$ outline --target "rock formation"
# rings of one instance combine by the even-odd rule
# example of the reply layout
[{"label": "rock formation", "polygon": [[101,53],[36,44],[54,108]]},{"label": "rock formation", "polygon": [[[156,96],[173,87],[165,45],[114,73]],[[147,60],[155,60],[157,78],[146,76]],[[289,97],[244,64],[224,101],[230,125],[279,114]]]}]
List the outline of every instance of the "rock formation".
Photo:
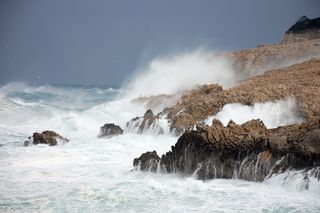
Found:
[{"label": "rock formation", "polygon": [[200,123],[209,116],[214,115],[220,111],[225,104],[232,103],[239,103],[252,106],[254,103],[280,100],[289,97],[295,97],[299,113],[302,117],[307,118],[320,115],[320,59],[312,60],[281,69],[268,71],[262,75],[256,76],[244,81],[238,86],[225,90],[220,86],[216,84],[209,85],[205,85],[191,91],[180,99],[176,105],[164,109],[163,113],[167,114],[171,121],[171,129],[181,133],[186,129],[190,129],[196,124]]},{"label": "rock formation", "polygon": [[57,145],[58,141],[64,142],[64,143],[69,141],[68,139],[63,137],[57,133],[53,131],[49,131],[47,130],[40,133],[36,133],[38,132],[33,133],[33,136],[28,137],[28,140],[24,142],[24,146],[28,146],[32,144],[36,145],[39,144],[48,144],[49,146],[53,146]]},{"label": "rock formation", "polygon": [[145,132],[150,130],[152,129],[152,127],[156,134],[164,134],[164,131],[161,126],[157,125],[160,118],[160,114],[156,115],[154,115],[153,111],[150,109],[148,109],[145,113],[143,117],[137,117],[132,119],[131,121],[127,122],[126,127],[127,128],[129,132],[135,132],[139,134],[145,133]]},{"label": "rock formation", "polygon": [[111,137],[119,135],[122,135],[123,133],[123,129],[119,126],[112,123],[108,123],[106,124],[100,128],[100,132],[98,137]]},{"label": "rock formation", "polygon": [[[225,104],[232,103],[239,103],[247,105],[252,105],[256,102],[260,102],[275,101],[289,97],[294,97],[297,102],[299,111],[303,117],[308,118],[312,116],[320,115],[320,75],[320,36],[310,36],[315,34],[320,35],[320,18],[314,19],[310,19],[303,17],[285,33],[285,38],[280,44],[270,45],[260,45],[256,48],[221,54],[219,57],[228,58],[232,61],[234,68],[239,78],[239,82],[237,86],[228,89],[224,89],[220,86],[216,84],[204,85],[190,91],[184,91],[172,96],[181,98],[175,100],[175,104],[168,105],[162,112],[161,115],[166,115],[171,122],[171,130],[178,135],[182,133],[185,129],[189,129],[201,122],[209,116],[211,116],[219,112]],[[170,98],[163,95],[142,98],[150,106]],[[304,40],[294,39],[289,39],[290,36],[300,37],[304,37]]]},{"label": "rock formation", "polygon": [[211,127],[202,125],[198,125],[196,130],[186,131],[178,140],[171,150],[165,154],[160,158],[155,151],[142,154],[139,158],[134,159],[133,165],[144,171],[155,171],[159,170],[168,173],[178,172],[188,175],[194,174],[200,179],[225,178],[238,178],[253,181],[262,181],[269,176],[283,172],[288,169],[294,169],[298,170],[303,169],[313,171],[315,177],[319,178],[320,160],[320,117],[313,117],[300,125],[296,124],[272,129],[267,129],[261,120],[252,120],[239,126],[231,121],[225,128],[219,120],[214,120]]},{"label": "rock formation", "polygon": [[[173,148],[160,158],[156,152],[148,152],[134,160],[134,166],[144,171],[178,172],[189,175],[194,174],[200,179],[223,178],[239,178],[247,180],[260,181],[273,175],[290,169],[301,170],[308,170],[308,174],[320,179],[320,58],[319,19],[312,19],[302,18],[287,31],[284,39],[280,44],[272,45],[261,45],[256,48],[230,53],[222,54],[218,57],[229,57],[232,61],[235,69],[239,75],[239,84],[232,88],[225,89],[217,84],[203,85],[189,91],[184,91],[179,100],[173,105],[164,109],[160,115],[166,115],[171,122],[171,130],[178,135],[182,134]],[[261,121],[255,119],[239,126],[231,121],[225,127],[219,120],[214,120],[211,127],[202,125],[203,120],[218,113],[228,103],[238,103],[251,106],[258,102],[277,101],[288,97],[294,97],[297,104],[298,114],[306,120],[304,123],[280,127],[275,129],[267,129]],[[152,96],[152,103],[156,102],[157,97]],[[302,36],[304,39],[295,39]],[[288,38],[294,35],[294,39]]]},{"label": "rock formation", "polygon": [[285,35],[281,44],[285,44],[295,42],[302,42],[307,40],[320,39],[320,18],[310,19],[305,16],[301,16],[298,20],[288,31],[286,31]]}]

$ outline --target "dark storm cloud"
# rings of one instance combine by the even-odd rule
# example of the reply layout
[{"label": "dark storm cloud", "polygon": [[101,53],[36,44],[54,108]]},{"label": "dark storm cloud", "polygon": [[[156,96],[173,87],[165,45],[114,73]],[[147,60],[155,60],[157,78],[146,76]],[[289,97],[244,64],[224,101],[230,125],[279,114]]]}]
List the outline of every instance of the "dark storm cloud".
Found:
[{"label": "dark storm cloud", "polygon": [[143,56],[149,57],[158,53],[205,44],[212,48],[229,50],[253,47],[260,43],[278,43],[286,29],[295,22],[298,17],[306,15],[312,18],[320,16],[320,1],[276,0],[261,1],[249,0],[244,1],[182,0],[167,0],[155,1],[151,0],[121,1],[57,0],[0,0],[0,83],[6,83],[12,81],[55,83],[101,84],[118,85],[129,73],[133,71]]}]

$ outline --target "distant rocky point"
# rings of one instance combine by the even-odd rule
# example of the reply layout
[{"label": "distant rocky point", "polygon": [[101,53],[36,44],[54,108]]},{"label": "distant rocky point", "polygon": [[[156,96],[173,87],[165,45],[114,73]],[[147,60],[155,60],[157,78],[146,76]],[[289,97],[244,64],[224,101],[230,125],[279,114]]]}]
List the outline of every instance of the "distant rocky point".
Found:
[{"label": "distant rocky point", "polygon": [[294,42],[299,42],[307,40],[319,39],[320,37],[320,18],[310,19],[305,16],[301,16],[298,20],[294,25],[287,30],[281,43],[282,44],[284,44]]}]

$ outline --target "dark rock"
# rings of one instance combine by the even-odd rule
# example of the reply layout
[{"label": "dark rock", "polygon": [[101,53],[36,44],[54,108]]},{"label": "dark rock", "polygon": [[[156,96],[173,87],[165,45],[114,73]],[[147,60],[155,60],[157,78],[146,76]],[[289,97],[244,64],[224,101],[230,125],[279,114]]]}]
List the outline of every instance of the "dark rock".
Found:
[{"label": "dark rock", "polygon": [[154,115],[153,111],[150,109],[149,109],[145,112],[144,117],[153,117]]},{"label": "dark rock", "polygon": [[282,44],[292,43],[295,42],[299,42],[307,40],[319,39],[320,37],[320,18],[310,19],[309,20],[306,16],[302,16],[304,17],[299,18],[297,22],[291,27],[287,30],[281,43]]},{"label": "dark rock", "polygon": [[98,137],[111,137],[119,135],[122,135],[124,131],[123,130],[121,127],[112,123],[108,123],[106,124],[100,128],[100,132]]},{"label": "dark rock", "polygon": [[154,115],[153,111],[150,109],[148,109],[145,113],[143,117],[143,120],[140,126],[139,125],[139,129],[138,133],[142,133],[144,129],[149,128],[150,128],[151,125],[159,119],[159,117]]},{"label": "dark rock", "polygon": [[126,127],[131,131],[135,131],[140,134],[144,133],[144,132],[149,130],[153,127],[158,128],[157,133],[158,134],[164,134],[164,130],[159,126],[155,127],[154,125],[156,124],[160,117],[160,115],[154,115],[153,111],[150,109],[148,109],[145,113],[143,117],[136,117],[131,120],[132,121],[127,122]]},{"label": "dark rock", "polygon": [[142,154],[139,158],[135,158],[133,162],[133,165],[136,167],[141,167],[139,168],[143,171],[150,170],[148,171],[153,171],[155,172],[157,168],[158,164],[160,160],[160,158],[157,154],[156,151],[152,151],[154,152],[147,152]]},{"label": "dark rock", "polygon": [[299,18],[296,23],[287,30],[286,33],[296,33],[294,34],[300,33],[304,33],[308,31],[315,30],[320,30],[320,18],[310,19],[305,16],[303,16]]},{"label": "dark rock", "polygon": [[[168,173],[179,172],[188,175],[194,174],[200,179],[225,178],[238,178],[253,181],[261,181],[271,176],[285,171],[288,169],[305,169],[310,170],[320,166],[320,117],[314,117],[305,122],[300,125],[292,125],[268,130],[260,120],[252,120],[241,125],[238,125],[231,121],[225,128],[219,121],[214,120],[212,126],[198,125],[197,130],[187,131],[181,136],[171,150],[164,155],[159,159],[157,155],[151,155],[147,153],[134,161],[134,166],[141,165],[140,170],[163,171]],[[316,177],[319,174],[314,172]]]},{"label": "dark rock", "polygon": [[59,140],[63,142],[67,142],[69,141],[68,139],[63,137],[57,133],[53,131],[49,131],[47,130],[40,133],[36,133],[38,132],[33,133],[33,136],[28,137],[28,140],[24,142],[24,146],[27,146],[33,144],[35,145],[40,144],[47,144],[51,146],[55,146]]}]

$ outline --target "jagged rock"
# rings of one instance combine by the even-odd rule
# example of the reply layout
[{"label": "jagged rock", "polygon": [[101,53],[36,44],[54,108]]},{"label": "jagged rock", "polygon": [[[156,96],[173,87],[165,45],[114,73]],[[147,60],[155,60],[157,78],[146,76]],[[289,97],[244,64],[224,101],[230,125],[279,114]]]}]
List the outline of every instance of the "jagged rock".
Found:
[{"label": "jagged rock", "polygon": [[188,114],[183,112],[173,117],[171,127],[171,131],[175,131],[176,135],[179,135],[184,132],[185,129],[190,128],[196,123],[194,119]]},{"label": "jagged rock", "polygon": [[133,162],[133,165],[137,167],[143,171],[151,171],[155,172],[157,168],[158,164],[160,160],[160,158],[157,154],[156,151],[151,151],[153,152],[147,152],[142,154],[139,158],[135,158]]},{"label": "jagged rock", "polygon": [[124,131],[123,130],[121,127],[112,123],[108,123],[106,124],[100,128],[100,132],[98,137],[111,137],[119,135],[122,135]]},{"label": "jagged rock", "polygon": [[307,40],[319,39],[320,37],[320,18],[310,19],[305,16],[301,16],[298,20],[292,27],[290,27],[288,31],[286,31],[285,35],[281,44],[285,44],[295,42],[299,42]]},{"label": "jagged rock", "polygon": [[138,133],[142,133],[144,129],[149,128],[150,128],[150,127],[158,118],[158,117],[154,115],[153,111],[150,109],[148,109],[145,113],[143,117],[142,123],[140,124]]},{"label": "jagged rock", "polygon": [[36,133],[38,132],[33,133],[33,136],[28,137],[28,140],[24,142],[24,146],[28,146],[31,144],[37,145],[38,144],[47,144],[51,146],[56,146],[58,141],[66,142],[70,141],[68,139],[63,137],[57,133],[53,131],[49,131],[47,130],[40,133]]},{"label": "jagged rock", "polygon": [[303,33],[314,30],[320,30],[320,16],[319,18],[311,19],[307,18],[309,17],[303,16],[301,17],[300,17],[294,25],[290,27],[286,33],[294,33],[298,34],[299,33]]},{"label": "jagged rock", "polygon": [[[153,111],[150,109],[148,109],[145,113],[143,117],[137,117],[133,118],[130,122],[127,122],[126,127],[131,131],[137,130],[137,133],[141,134],[149,130],[157,123],[160,118],[160,115],[154,115]],[[164,130],[159,126],[157,126],[158,130],[157,129],[157,134],[164,134]]]},{"label": "jagged rock", "polygon": [[197,130],[186,131],[178,140],[171,150],[162,156],[160,160],[156,153],[143,155],[138,159],[134,159],[134,166],[141,165],[140,170],[146,170],[157,171],[158,169],[167,173],[180,172],[187,175],[196,174],[199,179],[224,178],[238,178],[253,181],[261,181],[270,176],[284,171],[288,169],[313,169],[320,166],[320,117],[314,117],[299,125],[291,125],[268,130],[261,120],[252,120],[241,125],[231,122],[225,127],[218,121],[214,119],[212,127],[201,125],[197,125]]}]

